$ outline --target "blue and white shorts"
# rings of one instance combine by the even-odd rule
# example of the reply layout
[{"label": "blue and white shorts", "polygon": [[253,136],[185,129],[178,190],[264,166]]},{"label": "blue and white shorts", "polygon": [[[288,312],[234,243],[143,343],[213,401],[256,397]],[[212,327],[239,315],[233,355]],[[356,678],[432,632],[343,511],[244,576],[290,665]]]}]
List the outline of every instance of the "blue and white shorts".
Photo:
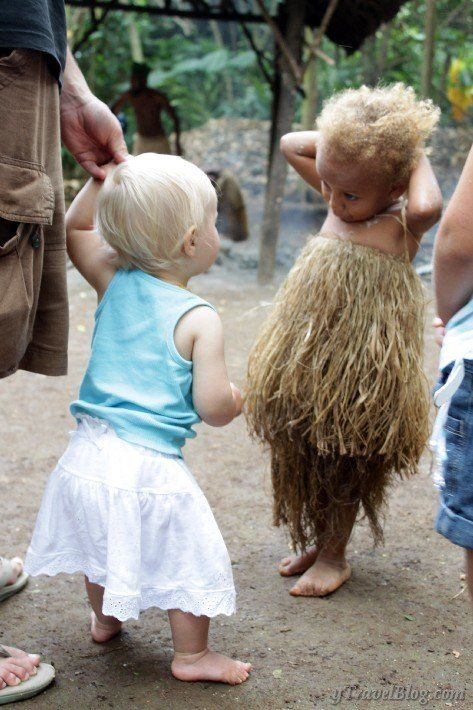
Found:
[{"label": "blue and white shorts", "polygon": [[[463,380],[451,399],[443,430],[445,438],[445,454],[442,466],[442,481],[440,487],[440,505],[436,521],[436,530],[453,543],[467,549],[473,549],[473,360],[464,360],[464,375]],[[442,372],[437,388],[445,384],[454,364],[450,364]]]}]

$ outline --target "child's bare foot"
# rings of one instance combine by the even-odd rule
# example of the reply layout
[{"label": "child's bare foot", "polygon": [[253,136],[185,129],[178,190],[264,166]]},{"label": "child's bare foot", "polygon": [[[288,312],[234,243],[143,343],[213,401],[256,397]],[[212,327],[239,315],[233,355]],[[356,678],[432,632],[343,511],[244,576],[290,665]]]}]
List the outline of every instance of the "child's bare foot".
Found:
[{"label": "child's bare foot", "polygon": [[332,593],[346,582],[349,578],[351,574],[351,570],[350,566],[344,557],[326,557],[320,554],[314,563],[302,576],[290,591],[290,594],[294,596],[314,596],[321,597]]},{"label": "child's bare foot", "polygon": [[116,619],[115,621],[109,624],[104,624],[99,622],[94,612],[91,612],[91,634],[94,641],[98,643],[104,643],[110,640],[119,634],[122,628],[122,622]]},{"label": "child's bare foot", "polygon": [[240,684],[247,680],[251,668],[251,664],[234,660],[213,651],[207,649],[198,653],[181,653],[175,652],[171,668],[174,677],[182,681],[210,681],[226,683],[232,685]]},{"label": "child's bare foot", "polygon": [[281,576],[291,576],[301,574],[308,570],[313,565],[317,558],[319,551],[316,547],[311,547],[303,553],[299,555],[294,555],[284,558],[279,565],[279,572]]}]

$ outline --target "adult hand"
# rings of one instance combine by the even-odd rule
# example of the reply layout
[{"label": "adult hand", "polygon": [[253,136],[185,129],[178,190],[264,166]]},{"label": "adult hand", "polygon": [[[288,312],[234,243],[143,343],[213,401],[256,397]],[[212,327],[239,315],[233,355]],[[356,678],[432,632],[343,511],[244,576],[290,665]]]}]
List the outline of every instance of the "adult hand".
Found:
[{"label": "adult hand", "polygon": [[106,171],[100,167],[112,160],[119,163],[126,159],[128,153],[119,121],[105,104],[92,95],[89,99],[80,105],[75,104],[62,106],[61,111],[61,133],[63,142],[80,165],[95,178],[103,180],[106,176]]},{"label": "adult hand", "polygon": [[432,325],[434,328],[434,337],[435,341],[440,348],[443,344],[443,340],[445,335],[445,327],[443,322],[440,317],[436,316],[432,321]]}]

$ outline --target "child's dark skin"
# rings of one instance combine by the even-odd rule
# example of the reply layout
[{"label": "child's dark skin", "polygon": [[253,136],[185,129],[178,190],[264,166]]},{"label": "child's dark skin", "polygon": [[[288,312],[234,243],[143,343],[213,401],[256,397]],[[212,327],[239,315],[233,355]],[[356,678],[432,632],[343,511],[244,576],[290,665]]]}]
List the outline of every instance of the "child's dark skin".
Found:
[{"label": "child's dark skin", "polygon": [[[289,133],[281,140],[281,149],[287,160],[308,184],[321,193],[328,206],[328,213],[320,233],[372,247],[390,254],[404,256],[407,247],[411,261],[416,254],[421,236],[437,222],[441,214],[442,198],[438,184],[427,157],[423,153],[408,182],[390,182],[383,173],[383,166],[376,161],[361,163],[342,163],[334,158],[319,131]],[[291,590],[293,596],[324,596],[333,592],[350,578],[351,570],[344,554],[358,513],[357,506],[346,507],[343,529],[321,549],[313,547],[300,555],[293,555],[282,560],[279,569],[281,576],[302,575]],[[402,219],[400,198],[407,192],[408,200],[406,214],[407,235],[405,235]]]}]

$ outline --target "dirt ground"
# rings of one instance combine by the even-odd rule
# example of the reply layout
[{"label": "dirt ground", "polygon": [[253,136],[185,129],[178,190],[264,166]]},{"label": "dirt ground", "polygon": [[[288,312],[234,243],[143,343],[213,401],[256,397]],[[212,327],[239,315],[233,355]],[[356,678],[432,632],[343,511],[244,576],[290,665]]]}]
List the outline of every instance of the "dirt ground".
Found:
[{"label": "dirt ground", "polygon": [[[234,618],[218,618],[212,625],[212,646],[255,665],[249,681],[236,689],[209,683],[187,684],[174,680],[170,674],[171,642],[166,614],[154,609],[143,614],[139,622],[128,623],[122,636],[103,647],[93,644],[88,636],[88,611],[81,576],[32,579],[25,591],[1,605],[0,641],[40,653],[57,667],[57,681],[53,687],[21,708],[109,708],[231,709],[330,708],[344,695],[338,707],[456,707],[473,708],[471,676],[472,615],[464,586],[462,552],[432,530],[437,498],[429,474],[429,457],[425,458],[420,475],[396,487],[391,496],[384,547],[374,550],[366,528],[359,525],[348,550],[354,577],[333,596],[323,599],[294,599],[288,593],[292,581],[278,577],[275,564],[289,550],[284,531],[271,526],[271,504],[267,457],[249,440],[242,418],[222,430],[200,425],[197,438],[186,446],[186,457],[209,500],[230,551],[238,594],[238,611]],[[70,273],[71,315],[70,370],[68,377],[53,379],[22,372],[0,383],[0,420],[1,554],[25,554],[46,479],[65,447],[73,423],[67,407],[75,395],[87,361],[95,305],[93,293],[75,273]],[[217,265],[212,273],[196,280],[194,289],[218,307],[225,324],[229,372],[236,383],[242,384],[248,351],[275,291],[255,287],[255,273]],[[428,331],[426,364],[433,382],[435,375],[436,348]]]}]

